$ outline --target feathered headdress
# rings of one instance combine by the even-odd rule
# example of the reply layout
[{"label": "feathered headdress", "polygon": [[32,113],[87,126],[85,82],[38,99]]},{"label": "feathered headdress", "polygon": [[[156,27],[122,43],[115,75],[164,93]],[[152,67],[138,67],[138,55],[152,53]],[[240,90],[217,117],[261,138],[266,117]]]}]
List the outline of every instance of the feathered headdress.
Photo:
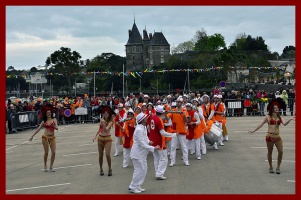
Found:
[{"label": "feathered headdress", "polygon": [[279,110],[287,108],[286,107],[286,105],[283,99],[279,97],[277,98],[272,100],[267,106],[267,111],[269,111],[273,109],[274,105],[277,105],[279,109]]}]

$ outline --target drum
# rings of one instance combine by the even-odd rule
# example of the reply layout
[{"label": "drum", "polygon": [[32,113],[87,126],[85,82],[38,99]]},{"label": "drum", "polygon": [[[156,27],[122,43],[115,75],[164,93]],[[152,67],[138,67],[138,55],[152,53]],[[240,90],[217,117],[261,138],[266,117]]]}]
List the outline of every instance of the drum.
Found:
[{"label": "drum", "polygon": [[251,100],[247,99],[245,100],[244,101],[244,107],[248,107],[247,108],[251,106]]},{"label": "drum", "polygon": [[66,117],[70,117],[71,115],[71,110],[70,109],[66,109],[64,112],[64,116]]},{"label": "drum", "polygon": [[213,124],[212,125],[212,126],[210,130],[210,132],[217,136],[217,137],[221,137],[222,135],[223,130],[218,127],[217,125]]},{"label": "drum", "polygon": [[212,145],[216,142],[218,142],[218,137],[214,134],[211,132],[208,133],[204,135],[205,142],[206,142],[211,145]]}]

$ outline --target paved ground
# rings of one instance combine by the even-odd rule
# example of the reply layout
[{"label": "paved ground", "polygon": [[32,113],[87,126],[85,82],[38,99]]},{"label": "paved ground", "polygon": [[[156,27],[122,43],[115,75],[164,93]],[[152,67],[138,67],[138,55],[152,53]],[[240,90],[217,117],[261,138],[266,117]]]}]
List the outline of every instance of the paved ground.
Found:
[{"label": "paved ground", "polygon": [[[267,152],[264,137],[267,128],[267,124],[251,136],[247,130],[253,130],[264,118],[257,116],[243,117],[229,117],[227,126],[229,134],[229,141],[225,142],[225,146],[219,147],[219,150],[213,150],[209,145],[207,154],[202,156],[202,160],[196,160],[194,155],[189,155],[190,166],[184,166],[181,160],[181,150],[177,151],[177,161],[175,167],[168,167],[165,174],[168,180],[156,180],[155,178],[152,153],[148,157],[148,173],[143,186],[146,190],[145,194],[295,194],[295,120],[285,127],[281,126],[281,133],[284,143],[284,155],[280,175],[268,173]],[[31,143],[26,140],[32,135],[34,130],[27,130],[12,134],[6,134],[6,194],[128,194],[128,186],[131,180],[133,171],[132,163],[128,168],[122,168],[122,156],[112,157],[113,176],[107,177],[106,159],[104,165],[105,176],[99,176],[98,156],[96,143],[91,142],[97,130],[98,124],[88,123],[90,124],[61,125],[56,133],[57,141],[57,154],[55,162],[55,172],[43,172],[43,149],[40,137],[44,130],[39,132]],[[273,162],[276,169],[277,151],[274,147]],[[291,116],[287,116],[283,119],[288,120]],[[123,150],[120,145],[120,152]]]}]

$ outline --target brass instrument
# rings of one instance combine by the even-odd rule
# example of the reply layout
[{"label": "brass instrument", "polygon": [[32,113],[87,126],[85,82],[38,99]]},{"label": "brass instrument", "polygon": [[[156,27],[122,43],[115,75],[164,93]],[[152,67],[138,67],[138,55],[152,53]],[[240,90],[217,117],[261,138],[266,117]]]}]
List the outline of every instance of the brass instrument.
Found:
[{"label": "brass instrument", "polygon": [[184,113],[182,111],[170,110],[165,111],[168,113],[179,114]]}]

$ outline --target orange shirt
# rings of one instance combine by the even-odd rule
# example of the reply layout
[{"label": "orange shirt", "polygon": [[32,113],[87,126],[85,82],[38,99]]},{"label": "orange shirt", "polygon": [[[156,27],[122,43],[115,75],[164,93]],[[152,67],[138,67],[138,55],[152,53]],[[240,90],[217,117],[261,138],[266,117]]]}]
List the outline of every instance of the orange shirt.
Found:
[{"label": "orange shirt", "polygon": [[[212,110],[224,113],[225,109],[225,107],[220,103],[216,104],[216,106],[213,102],[211,105],[211,109],[214,109]],[[215,113],[213,117],[212,116],[212,121],[222,122],[223,120],[223,115]]]},{"label": "orange shirt", "polygon": [[[188,114],[185,108],[181,108],[180,112],[181,111],[185,113],[169,113],[168,116],[169,117],[171,118],[172,122],[172,127],[175,132],[177,132],[182,135],[186,135],[187,134],[186,123],[184,118],[184,114],[188,117]],[[178,108],[176,108],[175,111],[178,111]]]}]

